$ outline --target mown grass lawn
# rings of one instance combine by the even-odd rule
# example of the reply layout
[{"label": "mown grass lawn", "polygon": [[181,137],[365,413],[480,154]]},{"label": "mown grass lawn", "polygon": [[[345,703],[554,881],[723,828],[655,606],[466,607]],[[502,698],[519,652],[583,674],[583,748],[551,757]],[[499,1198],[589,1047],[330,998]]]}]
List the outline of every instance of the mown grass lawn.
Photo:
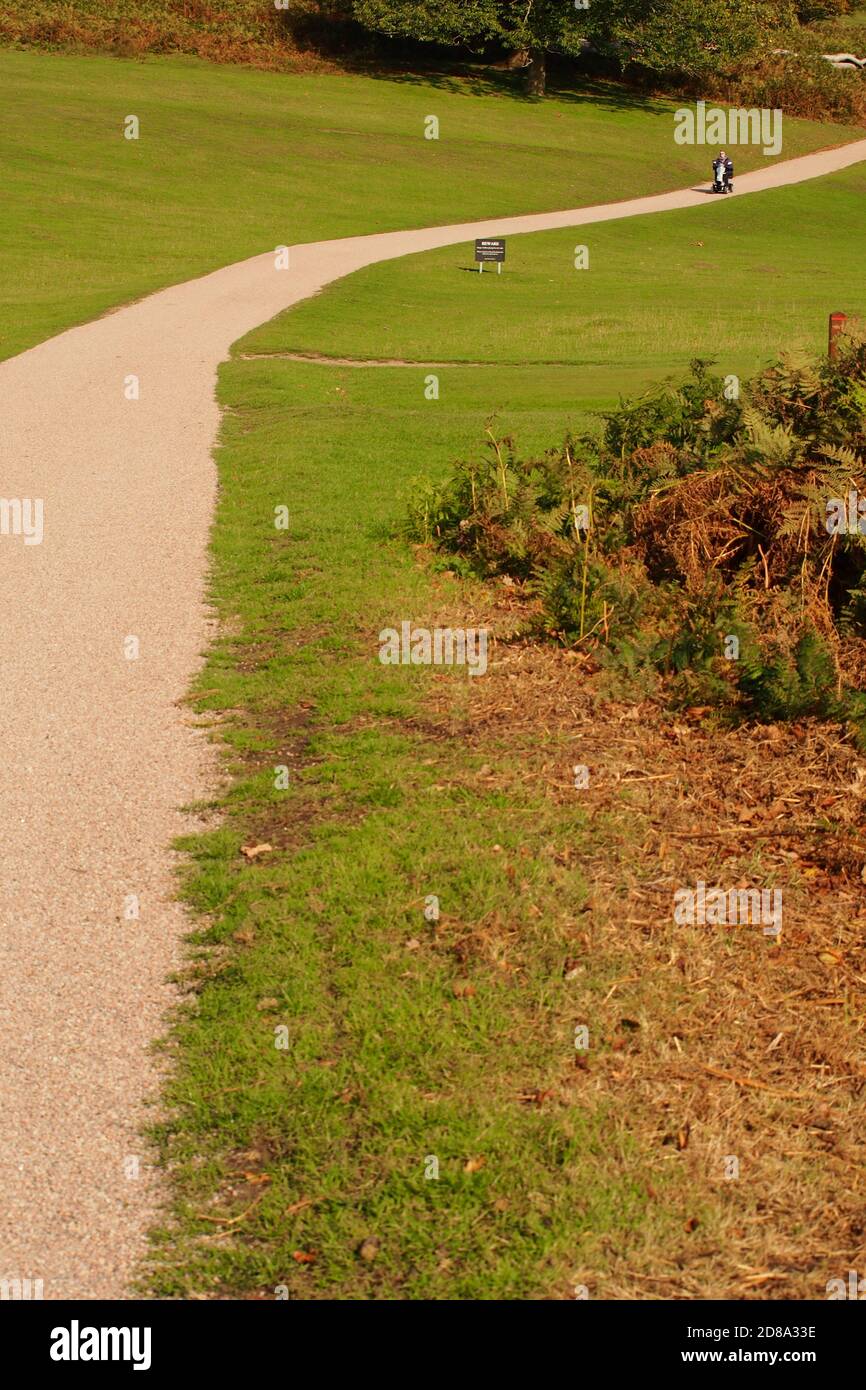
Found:
[{"label": "mown grass lawn", "polygon": [[[215,596],[239,632],[218,642],[202,679],[207,709],[241,708],[224,729],[237,774],[222,827],[189,844],[194,864],[189,899],[209,917],[200,969],[190,974],[198,1007],[180,1028],[178,1070],[168,1096],[175,1114],[160,1136],[177,1180],[177,1219],[151,1287],[161,1294],[289,1292],[291,1297],[412,1298],[565,1296],[586,1252],[645,1223],[647,1204],[634,1142],[604,1125],[604,1109],[537,1104],[556,1076],[576,1077],[573,1009],[561,967],[579,932],[587,884],[576,864],[561,868],[544,856],[554,835],[579,845],[587,830],[578,804],[564,817],[537,792],[479,794],[471,780],[481,763],[444,729],[432,739],[422,722],[427,673],[382,666],[377,659],[379,628],[444,610],[459,597],[448,578],[433,586],[402,546],[383,539],[408,468],[464,446],[478,429],[477,376],[463,372],[450,406],[428,404],[407,372],[356,373],[344,387],[327,368],[236,361],[222,373],[221,398],[232,406],[221,451],[222,491],[215,545]],[[467,675],[442,677],[458,718]],[[247,865],[239,849],[265,842],[274,848]],[[289,531],[274,530],[274,506],[289,507]],[[424,919],[429,894],[441,900],[438,925]],[[382,1243],[371,1261],[357,1252],[368,1238]],[[539,436],[552,426],[531,400]],[[274,787],[279,768],[288,768],[288,789]]]},{"label": "mown grass lawn", "polygon": [[[786,189],[726,200],[725,204],[586,227],[509,238],[503,275],[469,273],[473,247],[452,247],[367,268],[353,276],[350,288],[338,284],[250,335],[244,350],[313,352],[340,357],[530,364],[549,363],[572,369],[568,399],[615,399],[620,391],[667,372],[684,373],[693,356],[713,356],[723,374],[751,375],[782,346],[815,352],[825,349],[830,311],[865,312],[860,231],[866,187],[866,166],[858,165],[840,173]],[[574,269],[576,245],[589,247],[589,269]]]},{"label": "mown grass lawn", "polygon": [[[242,340],[220,378],[224,417],[212,590],[227,628],[200,680],[202,718],[216,721],[235,780],[212,833],[190,841],[189,899],[206,917],[189,983],[195,997],[176,1034],[177,1070],[159,1140],[175,1177],[175,1209],[157,1237],[150,1289],[163,1294],[370,1298],[571,1297],[575,1284],[652,1294],[668,1271],[695,1265],[703,1296],[736,1290],[743,1232],[763,1229],[770,1179],[725,1188],[668,1137],[652,1132],[662,1112],[624,1109],[616,1088],[591,1079],[599,1060],[615,1069],[647,1025],[656,1049],[693,1002],[689,986],[654,998],[658,985],[634,975],[637,927],[618,925],[613,898],[614,947],[591,950],[593,873],[655,879],[660,867],[639,848],[647,824],[626,783],[608,812],[591,816],[561,788],[581,751],[566,726],[525,733],[505,713],[482,740],[470,735],[471,679],[465,673],[384,667],[377,660],[379,629],[401,624],[469,623],[489,606],[489,594],[417,559],[392,533],[420,472],[440,477],[455,456],[481,448],[488,415],[528,453],[591,421],[588,412],[694,354],[729,342],[735,368],[774,354],[768,318],[723,300],[706,333],[698,273],[676,298],[689,340],[672,348],[670,307],[649,323],[649,286],[677,284],[669,259],[702,222],[717,237],[716,221],[701,212],[653,219],[643,227],[599,229],[607,285],[641,265],[662,268],[634,299],[638,351],[616,368],[603,334],[572,329],[558,265],[571,237],[550,234],[514,240],[507,277],[463,277],[453,250],[360,273]],[[828,202],[837,215],[813,233],[834,273],[827,292],[848,305],[857,285],[849,241],[862,180],[852,174],[725,208],[731,254],[713,246],[741,291],[773,225],[805,225]],[[799,256],[786,255],[776,302],[808,337],[821,302]],[[332,367],[257,355],[296,350],[417,359],[416,367]],[[439,400],[425,399],[426,359],[486,361],[487,366],[439,366]],[[574,1045],[574,1029],[591,1018],[595,1030],[589,1076]],[[602,301],[594,270],[580,280],[594,311]],[[629,1262],[649,1284],[616,1284]],[[440,898],[439,924],[424,919],[428,894]],[[667,948],[652,957],[652,980],[662,980]],[[792,1236],[782,1217],[766,1229],[781,1240]],[[277,506],[289,509],[288,530],[274,529]],[[746,1130],[783,1123],[751,1114]],[[248,863],[241,847],[272,846]],[[579,959],[580,993],[565,962]],[[626,291],[615,309],[626,332]],[[726,943],[726,960],[752,945]],[[518,367],[536,354],[560,361]]]},{"label": "mown grass lawn", "polygon": [[[609,85],[530,104],[507,81],[283,74],[212,65],[188,57],[133,60],[0,49],[0,158],[4,170],[0,220],[0,269],[5,289],[0,314],[0,359],[135,297],[285,243],[594,203],[677,187],[706,176],[707,152],[673,145],[672,102],[640,99]],[[785,125],[785,157],[856,137],[858,131],[792,120]],[[424,139],[426,116],[439,117],[440,139]],[[139,139],[123,138],[127,115],[140,119]],[[762,154],[744,151],[743,166],[762,162]]]}]

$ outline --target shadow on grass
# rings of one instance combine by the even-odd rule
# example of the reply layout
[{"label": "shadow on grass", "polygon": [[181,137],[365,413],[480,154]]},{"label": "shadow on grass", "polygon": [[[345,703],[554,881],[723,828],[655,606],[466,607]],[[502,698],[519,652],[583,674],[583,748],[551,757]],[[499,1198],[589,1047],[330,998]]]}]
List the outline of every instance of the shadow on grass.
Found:
[{"label": "shadow on grass", "polygon": [[526,92],[521,72],[470,64],[452,65],[447,69],[431,62],[431,66],[415,64],[412,70],[400,69],[364,68],[366,77],[393,83],[431,87],[450,93],[462,93],[475,96],[501,96],[532,106],[542,106],[547,99],[578,105],[591,104],[602,109],[620,112],[635,111],[650,115],[669,116],[671,99],[655,97],[616,81],[591,77],[566,81],[553,79],[548,81],[546,97],[539,97]]}]

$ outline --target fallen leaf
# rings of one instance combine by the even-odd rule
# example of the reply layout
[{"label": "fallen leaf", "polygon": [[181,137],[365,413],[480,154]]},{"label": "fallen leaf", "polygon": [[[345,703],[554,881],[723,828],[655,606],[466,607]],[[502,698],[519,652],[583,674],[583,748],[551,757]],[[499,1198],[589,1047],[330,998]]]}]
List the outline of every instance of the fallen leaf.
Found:
[{"label": "fallen leaf", "polygon": [[467,1173],[472,1173],[482,1170],[486,1165],[486,1158],[482,1156],[471,1158],[464,1164],[463,1171]]},{"label": "fallen leaf", "polygon": [[701,1221],[696,1217],[690,1217],[684,1224],[684,1229],[686,1233],[691,1233],[699,1227]]},{"label": "fallen leaf", "polygon": [[259,1185],[266,1184],[271,1182],[271,1178],[268,1174],[249,1172],[243,1174],[245,1180],[250,1184]]},{"label": "fallen leaf", "polygon": [[360,1245],[357,1252],[361,1259],[370,1262],[374,1260],[378,1254],[380,1249],[381,1243],[378,1237],[374,1236],[368,1236]]},{"label": "fallen leaf", "polygon": [[309,1251],[297,1250],[292,1253],[293,1260],[300,1264],[309,1264],[314,1263],[317,1257],[315,1251]]},{"label": "fallen leaf", "polygon": [[278,1007],[279,1003],[278,998],[261,998],[257,1004],[257,1009],[260,1011],[269,1011]]},{"label": "fallen leaf", "polygon": [[241,1152],[236,1156],[236,1160],[239,1165],[245,1163],[249,1165],[260,1162],[262,1158],[261,1150],[253,1149]]},{"label": "fallen leaf", "polygon": [[553,1095],[553,1090],[543,1090],[539,1089],[531,1092],[521,1094],[520,1099],[521,1103],[526,1104],[534,1104],[540,1106],[549,1098]]},{"label": "fallen leaf", "polygon": [[302,1199],[287,1207],[285,1213],[287,1215],[293,1215],[306,1208],[312,1205],[315,1199]]},{"label": "fallen leaf", "polygon": [[267,843],[263,843],[252,846],[242,846],[241,852],[250,862],[261,855],[272,851],[272,846]]},{"label": "fallen leaf", "polygon": [[459,998],[474,997],[476,992],[474,986],[467,981],[459,980],[454,982],[453,991],[455,997]]}]

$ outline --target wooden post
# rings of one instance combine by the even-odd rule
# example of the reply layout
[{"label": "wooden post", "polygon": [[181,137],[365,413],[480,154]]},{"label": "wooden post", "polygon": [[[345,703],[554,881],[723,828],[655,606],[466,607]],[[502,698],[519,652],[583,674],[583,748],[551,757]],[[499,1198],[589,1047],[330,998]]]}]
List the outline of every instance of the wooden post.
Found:
[{"label": "wooden post", "polygon": [[838,339],[843,332],[848,316],[842,312],[834,312],[829,315],[828,350],[829,360],[836,361],[838,354]]}]

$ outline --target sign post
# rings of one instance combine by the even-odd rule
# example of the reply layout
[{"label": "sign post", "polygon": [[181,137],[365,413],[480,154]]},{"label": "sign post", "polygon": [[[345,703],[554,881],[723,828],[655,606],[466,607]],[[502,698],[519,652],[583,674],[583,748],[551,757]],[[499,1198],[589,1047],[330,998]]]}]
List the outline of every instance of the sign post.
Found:
[{"label": "sign post", "polygon": [[842,333],[847,322],[847,315],[842,312],[830,313],[829,322],[828,349],[828,356],[831,361],[836,360],[838,353],[838,338]]},{"label": "sign post", "polygon": [[478,265],[479,273],[483,273],[484,263],[497,263],[497,272],[501,275],[502,265],[505,259],[505,239],[482,238],[475,241],[475,260]]}]

